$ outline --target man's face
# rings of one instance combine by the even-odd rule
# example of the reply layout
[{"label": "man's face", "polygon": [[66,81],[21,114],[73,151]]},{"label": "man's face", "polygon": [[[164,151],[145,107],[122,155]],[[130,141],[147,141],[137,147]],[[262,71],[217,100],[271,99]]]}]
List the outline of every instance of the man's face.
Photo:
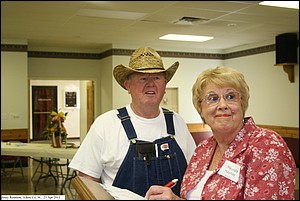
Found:
[{"label": "man's face", "polygon": [[167,82],[165,78],[164,73],[135,73],[131,75],[130,74],[130,78],[124,82],[124,84],[129,94],[131,94],[133,104],[137,104],[138,106],[155,105],[159,105],[164,95],[166,87]]}]

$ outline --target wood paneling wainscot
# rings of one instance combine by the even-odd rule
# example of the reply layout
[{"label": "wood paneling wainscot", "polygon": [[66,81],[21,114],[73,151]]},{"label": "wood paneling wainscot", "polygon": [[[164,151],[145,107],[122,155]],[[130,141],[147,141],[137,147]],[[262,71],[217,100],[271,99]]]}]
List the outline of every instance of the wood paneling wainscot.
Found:
[{"label": "wood paneling wainscot", "polygon": [[14,141],[29,142],[28,131],[28,129],[4,129],[6,130],[1,130],[1,140],[4,141]]},{"label": "wood paneling wainscot", "polygon": [[[27,128],[25,129],[7,129],[1,130],[1,141],[5,142],[10,141],[16,141],[25,142],[25,143],[29,142],[28,130]],[[28,157],[21,157],[22,165],[23,167],[27,167],[28,165]]]}]

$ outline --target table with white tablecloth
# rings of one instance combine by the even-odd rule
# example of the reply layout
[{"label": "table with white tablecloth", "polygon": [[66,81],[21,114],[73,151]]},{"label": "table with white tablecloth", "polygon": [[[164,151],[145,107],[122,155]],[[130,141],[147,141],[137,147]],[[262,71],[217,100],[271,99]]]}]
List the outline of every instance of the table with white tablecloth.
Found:
[{"label": "table with white tablecloth", "polygon": [[[34,158],[40,158],[40,160],[35,160],[41,163],[41,165],[46,164],[49,166],[49,170],[47,174],[43,176],[42,173],[35,184],[35,190],[36,192],[36,187],[40,179],[45,177],[52,176],[55,180],[56,185],[57,183],[56,179],[51,171],[51,160],[54,159],[67,159],[67,165],[69,164],[69,160],[71,160],[75,154],[78,149],[78,148],[72,146],[64,145],[63,147],[59,148],[55,148],[49,143],[50,144],[44,143],[32,143],[12,142],[1,142],[1,155],[12,156],[22,156]],[[69,167],[67,170],[67,175],[63,183],[62,188],[62,190],[64,186],[66,182],[66,181],[72,179],[73,175],[69,175]]]}]

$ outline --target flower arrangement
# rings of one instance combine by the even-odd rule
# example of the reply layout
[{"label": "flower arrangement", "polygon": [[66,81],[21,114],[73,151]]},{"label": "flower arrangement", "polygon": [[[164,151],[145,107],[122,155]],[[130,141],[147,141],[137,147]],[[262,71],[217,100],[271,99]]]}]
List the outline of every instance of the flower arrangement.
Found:
[{"label": "flower arrangement", "polygon": [[45,135],[50,139],[56,137],[60,137],[65,141],[67,136],[67,132],[65,126],[64,127],[64,122],[68,113],[69,112],[64,113],[60,111],[61,112],[52,111],[49,116],[47,120],[46,126],[44,132]]}]

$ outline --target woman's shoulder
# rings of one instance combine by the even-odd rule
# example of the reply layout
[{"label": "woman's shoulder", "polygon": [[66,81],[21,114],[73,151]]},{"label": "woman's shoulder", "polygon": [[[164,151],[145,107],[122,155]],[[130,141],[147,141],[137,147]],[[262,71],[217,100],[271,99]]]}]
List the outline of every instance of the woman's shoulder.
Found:
[{"label": "woman's shoulder", "polygon": [[256,125],[252,117],[248,118],[244,128],[244,132],[248,133],[250,139],[248,139],[256,144],[264,143],[267,144],[271,142],[269,141],[276,142],[284,142],[283,138],[275,131],[270,129],[261,127]]},{"label": "woman's shoulder", "polygon": [[261,141],[262,139],[267,140],[283,141],[283,138],[275,131],[267,128],[263,128],[258,126],[257,125],[255,130],[254,130],[252,134],[252,138],[259,139]]},{"label": "woman's shoulder", "polygon": [[282,154],[288,153],[290,156],[290,152],[288,147],[284,139],[276,132],[270,129],[266,128],[257,127],[254,132],[250,135],[249,144],[252,148],[252,149],[255,148],[255,150],[264,150],[267,152],[272,152],[276,151],[279,155]]}]

